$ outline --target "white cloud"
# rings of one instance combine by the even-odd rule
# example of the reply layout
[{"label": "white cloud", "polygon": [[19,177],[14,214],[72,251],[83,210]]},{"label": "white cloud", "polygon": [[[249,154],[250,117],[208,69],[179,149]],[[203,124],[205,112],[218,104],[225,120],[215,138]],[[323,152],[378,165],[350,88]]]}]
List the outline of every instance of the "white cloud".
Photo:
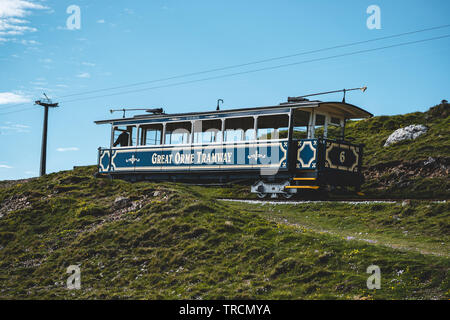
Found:
[{"label": "white cloud", "polygon": [[47,82],[43,81],[30,81],[30,84],[37,86],[43,86],[47,85]]},{"label": "white cloud", "polygon": [[[27,46],[30,45],[37,45],[40,43],[34,40],[21,40],[20,43]],[[17,41],[17,39],[12,39],[15,41]]]},{"label": "white cloud", "polygon": [[36,4],[31,1],[19,0],[3,0],[0,4],[0,18],[23,17],[30,13],[27,11],[30,9],[44,9],[45,7],[39,4]]},{"label": "white cloud", "polygon": [[30,126],[26,125],[19,124],[15,124],[14,127],[23,129],[26,128],[30,128]]},{"label": "white cloud", "polygon": [[[34,2],[34,0],[0,0],[0,35],[3,42],[8,41],[15,41],[15,38],[9,38],[6,36],[14,36],[23,35],[30,32],[36,32],[37,28],[25,25],[30,22],[22,18],[28,15],[34,10],[48,9],[46,7],[40,4]],[[30,44],[26,42],[22,44]]]},{"label": "white cloud", "polygon": [[97,23],[101,24],[105,23],[105,20],[103,19],[99,19],[101,20],[97,20]]},{"label": "white cloud", "polygon": [[79,78],[89,78],[91,77],[90,73],[86,72],[82,72],[84,73],[80,73],[76,76]]},{"label": "white cloud", "polygon": [[80,149],[76,147],[66,147],[64,148],[59,148],[55,149],[59,152],[75,151],[77,151]]},{"label": "white cloud", "polygon": [[33,32],[37,31],[37,29],[33,27],[24,26],[20,26],[9,23],[11,21],[8,19],[0,19],[0,35],[4,36],[11,35],[22,35],[26,32]]},{"label": "white cloud", "polygon": [[0,126],[0,130],[1,134],[5,135],[9,135],[12,133],[26,133],[30,132],[30,126],[21,124],[16,124],[9,122],[5,122],[6,125],[4,125]]},{"label": "white cloud", "polygon": [[19,94],[17,94],[10,92],[0,92],[0,105],[5,104],[21,103],[30,102],[31,100]]},{"label": "white cloud", "polygon": [[94,63],[86,62],[82,62],[81,64],[85,66],[93,67],[96,65]]},{"label": "white cloud", "polygon": [[6,165],[0,164],[0,168],[12,169],[13,167]]}]

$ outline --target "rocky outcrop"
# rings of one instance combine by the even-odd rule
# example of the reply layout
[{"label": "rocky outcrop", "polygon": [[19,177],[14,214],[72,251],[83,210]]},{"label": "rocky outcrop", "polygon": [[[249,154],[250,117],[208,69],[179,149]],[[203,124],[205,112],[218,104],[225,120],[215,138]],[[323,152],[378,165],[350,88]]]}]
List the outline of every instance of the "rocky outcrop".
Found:
[{"label": "rocky outcrop", "polygon": [[31,204],[29,200],[26,196],[15,195],[11,197],[6,199],[2,202],[0,202],[0,218],[1,218],[6,214],[13,211],[26,209],[31,207]]},{"label": "rocky outcrop", "polygon": [[391,134],[386,141],[383,147],[387,147],[398,142],[406,140],[414,140],[421,135],[426,133],[428,129],[426,126],[422,125],[409,125],[409,126],[402,128],[398,129]]},{"label": "rocky outcrop", "polygon": [[393,187],[391,186],[404,187],[412,183],[412,180],[417,177],[428,178],[437,178],[448,177],[450,170],[450,158],[435,158],[429,157],[427,160],[406,162],[398,161],[376,165],[365,169],[364,174],[367,181],[376,181],[377,187]]}]

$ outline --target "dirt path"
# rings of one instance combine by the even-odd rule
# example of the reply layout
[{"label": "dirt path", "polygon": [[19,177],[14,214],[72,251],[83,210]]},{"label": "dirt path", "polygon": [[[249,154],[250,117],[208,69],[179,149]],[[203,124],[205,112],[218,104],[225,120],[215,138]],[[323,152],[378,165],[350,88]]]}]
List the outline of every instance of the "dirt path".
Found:
[{"label": "dirt path", "polygon": [[397,250],[413,251],[418,252],[425,255],[432,255],[446,257],[450,257],[449,253],[441,252],[436,252],[428,250],[422,249],[412,246],[406,246],[402,244],[398,243],[388,242],[382,239],[371,239],[367,237],[361,237],[357,235],[351,235],[330,230],[323,229],[319,228],[315,228],[308,225],[304,225],[297,223],[290,223],[287,219],[275,218],[274,219],[266,218],[269,220],[278,223],[301,229],[306,229],[313,232],[318,233],[325,233],[342,238],[348,241],[360,241],[368,243],[372,245],[376,245],[388,247]]},{"label": "dirt path", "polygon": [[[301,229],[306,229],[309,231],[317,233],[326,233],[343,239],[349,241],[359,241],[371,244],[372,245],[383,246],[402,251],[418,252],[424,255],[430,255],[446,257],[450,257],[450,255],[446,250],[438,251],[425,248],[420,248],[414,243],[407,244],[394,241],[388,241],[379,237],[375,237],[366,233],[358,232],[343,232],[339,230],[332,230],[321,228],[315,225],[316,226],[287,221],[289,220],[285,218],[265,217],[266,219],[278,223]],[[326,202],[328,201],[271,201],[249,200],[241,200],[221,199],[219,200],[230,202],[239,202],[249,204],[255,204],[260,206],[269,205],[290,205],[310,203],[315,203]],[[333,201],[337,202],[357,205],[377,203],[393,203],[402,202],[402,200],[396,201],[380,201]]]}]

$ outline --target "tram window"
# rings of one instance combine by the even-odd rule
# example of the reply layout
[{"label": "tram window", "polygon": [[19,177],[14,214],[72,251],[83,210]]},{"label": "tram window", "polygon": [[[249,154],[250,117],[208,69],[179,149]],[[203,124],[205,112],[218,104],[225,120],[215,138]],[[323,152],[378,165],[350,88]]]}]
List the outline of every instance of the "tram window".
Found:
[{"label": "tram window", "polygon": [[308,129],[310,118],[311,113],[303,110],[295,109],[293,115],[294,119],[293,120],[293,138],[296,139],[306,139],[308,136]]},{"label": "tram window", "polygon": [[113,143],[113,147],[117,147],[118,146],[123,147],[136,145],[135,128],[134,126],[125,126],[123,127],[116,127],[114,128]]},{"label": "tram window", "polygon": [[257,136],[258,140],[262,140],[277,139],[287,138],[288,133],[289,121],[289,115],[270,115],[268,116],[259,116],[257,123]]},{"label": "tram window", "polygon": [[332,124],[337,126],[341,126],[340,125],[341,122],[339,118],[331,117],[330,122]]},{"label": "tram window", "polygon": [[228,142],[237,141],[250,141],[255,140],[254,119],[253,117],[243,117],[241,118],[231,118],[225,120],[225,126],[224,141]]},{"label": "tram window", "polygon": [[327,134],[326,128],[326,124],[325,119],[326,119],[325,115],[320,114],[316,114],[315,122],[315,126],[314,133],[315,137],[322,137],[326,138]]},{"label": "tram window", "polygon": [[163,124],[151,124],[153,125],[148,125],[142,126],[138,129],[140,129],[140,144],[143,145],[161,145],[161,140],[163,128]]},{"label": "tram window", "polygon": [[198,120],[194,122],[194,143],[208,143],[221,142],[222,138],[222,121],[218,119],[213,120]]},{"label": "tram window", "polygon": [[342,131],[341,122],[339,118],[331,117],[330,120],[329,124],[328,122],[327,136],[330,138],[337,139],[341,137],[342,133]]},{"label": "tram window", "polygon": [[176,123],[167,123],[166,126],[165,140],[165,144],[189,144],[190,142],[191,130],[191,122],[178,122]]}]

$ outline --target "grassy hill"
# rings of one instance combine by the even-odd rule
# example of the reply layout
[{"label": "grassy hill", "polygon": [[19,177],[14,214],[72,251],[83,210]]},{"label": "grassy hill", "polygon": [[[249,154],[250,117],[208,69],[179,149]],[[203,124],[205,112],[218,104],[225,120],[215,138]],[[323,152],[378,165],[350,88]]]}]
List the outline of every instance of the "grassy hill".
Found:
[{"label": "grassy hill", "polygon": [[[432,107],[426,112],[416,112],[402,115],[388,116],[379,116],[359,121],[352,121],[347,123],[346,136],[355,139],[355,142],[365,144],[364,155],[364,167],[370,167],[403,161],[416,162],[422,160],[426,160],[430,157],[441,159],[442,158],[450,158],[450,105],[446,103]],[[398,129],[413,124],[421,124],[428,127],[428,132],[412,141],[407,140],[387,147],[383,147],[384,143],[392,132]]]},{"label": "grassy hill", "polygon": [[[450,299],[449,269],[450,265],[450,206],[448,202],[408,200],[390,203],[352,203],[306,202],[298,204],[260,204],[218,200],[224,198],[249,197],[248,186],[203,187],[169,183],[139,183],[93,178],[96,167],[90,166],[27,180],[0,182],[0,299],[76,299],[85,298],[108,299],[226,299],[230,298],[255,299]],[[449,199],[448,164],[450,158],[449,107],[441,104],[424,113],[415,113],[390,117],[380,117],[349,123],[347,134],[357,142],[366,144],[364,165],[367,181],[363,189],[369,196]],[[429,129],[427,133],[413,141],[408,141],[384,148],[383,143],[395,129],[412,124],[425,124]],[[81,290],[68,290],[66,268],[71,265],[79,265],[81,269]],[[367,268],[377,264],[381,270],[381,290],[367,290]]]},{"label": "grassy hill", "polygon": [[[65,298],[212,299],[240,298],[270,299],[450,299],[449,266],[449,203],[418,202],[366,205],[309,203],[288,206],[240,204],[216,200],[217,196],[232,191],[213,188],[188,186],[179,184],[132,183],[92,178],[95,167],[86,167],[29,180],[5,183],[0,188],[0,298],[42,299]],[[79,265],[81,269],[81,290],[66,290],[66,268],[70,265]],[[366,286],[367,277],[366,270],[371,264],[381,267],[382,282],[380,290],[369,290]]]},{"label": "grassy hill", "polygon": [[[366,183],[362,188],[367,195],[375,197],[402,198],[437,198],[448,199],[450,195],[450,183],[448,178],[450,165],[450,104],[444,103],[435,106],[426,112],[416,112],[403,115],[389,116],[380,116],[360,121],[353,121],[348,123],[346,134],[356,142],[365,144],[363,165]],[[388,147],[384,147],[385,142],[391,133],[398,129],[415,124],[425,125],[428,129],[427,133],[412,141],[406,140]]]}]

